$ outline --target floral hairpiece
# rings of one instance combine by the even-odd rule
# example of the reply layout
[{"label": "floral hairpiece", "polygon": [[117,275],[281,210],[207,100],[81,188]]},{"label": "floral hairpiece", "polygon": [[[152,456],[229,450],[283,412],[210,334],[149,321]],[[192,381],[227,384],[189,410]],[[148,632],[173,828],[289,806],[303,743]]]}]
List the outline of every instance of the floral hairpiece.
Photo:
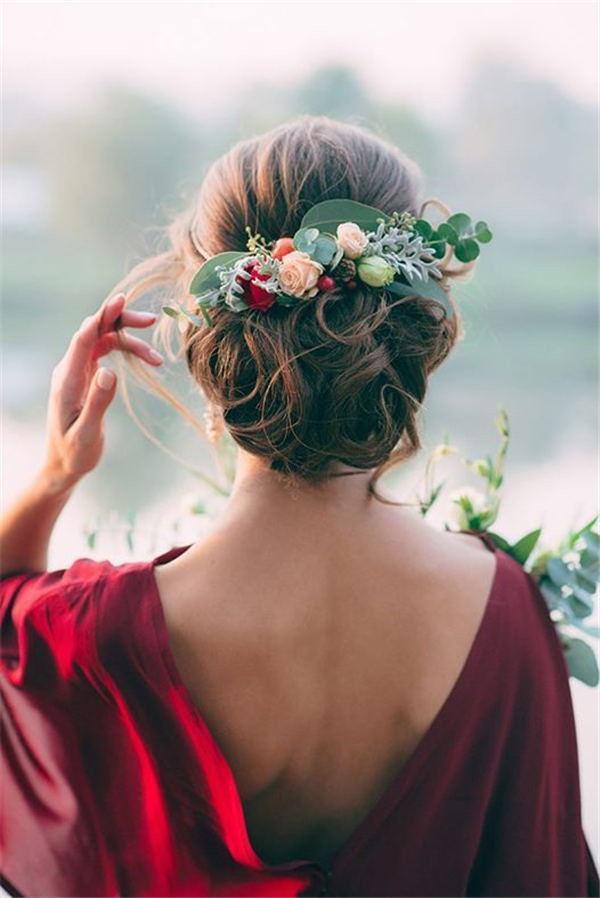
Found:
[{"label": "floral hairpiece", "polygon": [[[372,288],[381,288],[400,296],[422,296],[439,300],[449,309],[446,293],[439,282],[444,275],[438,264],[448,253],[464,264],[475,260],[480,252],[479,244],[491,242],[492,234],[484,221],[475,223],[464,213],[453,214],[436,228],[424,218],[417,218],[406,212],[388,215],[372,207],[353,201],[338,199],[318,203],[307,212],[293,237],[284,237],[269,243],[248,228],[248,252],[225,252],[208,259],[194,275],[189,290],[206,323],[211,324],[209,310],[221,304],[236,312],[255,310],[266,312],[274,305],[289,307],[337,288],[349,291],[357,288],[360,282]],[[163,306],[164,314],[202,325],[203,320],[192,311]]]}]

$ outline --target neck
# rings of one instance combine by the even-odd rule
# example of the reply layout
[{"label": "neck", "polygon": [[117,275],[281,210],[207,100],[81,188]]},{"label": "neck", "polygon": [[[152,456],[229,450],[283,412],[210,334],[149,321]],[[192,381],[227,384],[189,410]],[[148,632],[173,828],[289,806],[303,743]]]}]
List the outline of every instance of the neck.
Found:
[{"label": "neck", "polygon": [[275,522],[291,517],[298,523],[305,516],[314,520],[314,515],[345,515],[364,512],[374,500],[367,486],[374,469],[362,470],[339,463],[333,464],[329,473],[337,474],[319,483],[300,480],[292,485],[275,471],[270,470],[266,461],[243,450],[238,449],[235,481],[224,515],[229,521],[243,519],[251,520],[261,516],[267,516]]}]

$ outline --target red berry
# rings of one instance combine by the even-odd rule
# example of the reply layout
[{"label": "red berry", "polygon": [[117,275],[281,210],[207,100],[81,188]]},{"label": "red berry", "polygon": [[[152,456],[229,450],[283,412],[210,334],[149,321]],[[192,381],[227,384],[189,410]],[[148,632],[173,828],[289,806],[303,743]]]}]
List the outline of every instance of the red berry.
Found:
[{"label": "red berry", "polygon": [[347,289],[353,290],[357,288],[359,283],[355,280],[348,280],[345,285]]},{"label": "red berry", "polygon": [[319,279],[317,283],[318,289],[323,292],[327,292],[331,290],[336,286],[336,282],[333,278],[327,275],[322,275]]},{"label": "red berry", "polygon": [[286,255],[295,250],[293,239],[288,237],[284,237],[277,240],[274,246],[271,254],[274,259],[281,260]]}]

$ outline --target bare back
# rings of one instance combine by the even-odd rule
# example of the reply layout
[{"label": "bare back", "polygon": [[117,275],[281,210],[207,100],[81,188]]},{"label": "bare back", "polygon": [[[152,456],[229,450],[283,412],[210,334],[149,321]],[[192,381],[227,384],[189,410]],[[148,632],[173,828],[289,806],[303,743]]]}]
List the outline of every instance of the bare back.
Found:
[{"label": "bare back", "polygon": [[305,857],[326,864],[370,811],[416,747],[447,698],[465,662],[483,616],[495,573],[495,558],[474,535],[437,532],[415,515],[384,505],[359,522],[333,520],[316,522],[312,533],[283,526],[268,534],[253,528],[223,527],[170,563],[155,569],[173,654],[183,681],[232,769],[242,800],[251,844],[263,861],[274,864]]}]

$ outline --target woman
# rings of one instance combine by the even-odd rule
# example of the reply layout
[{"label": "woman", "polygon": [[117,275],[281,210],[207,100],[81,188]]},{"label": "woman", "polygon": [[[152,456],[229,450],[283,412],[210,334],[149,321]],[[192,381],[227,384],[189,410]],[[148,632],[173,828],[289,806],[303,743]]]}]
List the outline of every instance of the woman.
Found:
[{"label": "woman", "polygon": [[448,316],[439,301],[419,296],[399,298],[361,282],[313,291],[312,301],[278,309],[214,307],[210,327],[194,319],[181,338],[189,370],[238,448],[235,485],[225,510],[209,537],[147,561],[116,565],[79,558],[66,570],[46,572],[46,551],[53,524],[81,477],[101,460],[103,418],[116,392],[116,376],[97,361],[112,350],[125,351],[135,365],[160,366],[161,357],[121,327],[148,328],[156,316],[126,308],[126,303],[160,282],[185,299],[193,275],[207,258],[246,246],[247,228],[271,242],[295,233],[305,212],[323,200],[345,197],[391,213],[418,212],[419,171],[413,163],[364,130],[321,119],[305,118],[237,146],[212,167],[193,211],[173,225],[171,249],[135,270],[126,287],[80,326],[51,380],[47,454],[37,477],[3,518],[2,591],[4,730],[3,875],[10,890],[27,895],[598,895],[598,877],[582,829],[575,734],[567,670],[543,599],[530,575],[482,533],[435,532],[410,505],[385,501],[375,487],[381,472],[420,449],[417,421],[430,376],[460,336],[458,312]]}]

